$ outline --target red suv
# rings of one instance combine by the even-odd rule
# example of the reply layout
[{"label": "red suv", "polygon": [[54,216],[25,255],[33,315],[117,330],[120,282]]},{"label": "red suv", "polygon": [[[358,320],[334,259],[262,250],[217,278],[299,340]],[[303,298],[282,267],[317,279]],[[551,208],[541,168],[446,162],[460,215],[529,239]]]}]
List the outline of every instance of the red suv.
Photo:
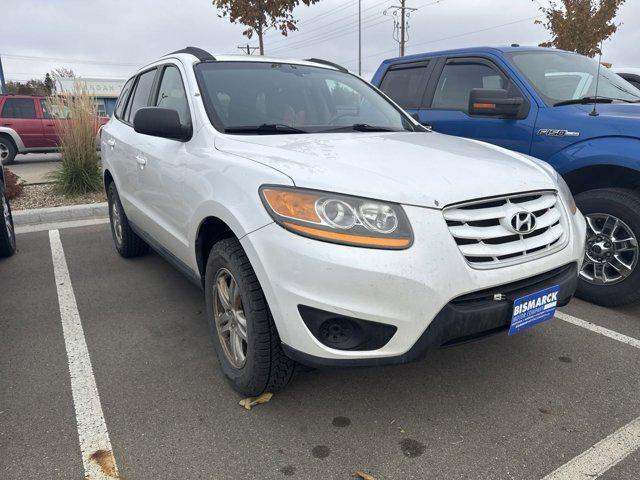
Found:
[{"label": "red suv", "polygon": [[[51,152],[58,150],[58,137],[54,117],[48,110],[47,97],[13,95],[0,95],[0,163],[6,165],[12,163],[17,153],[26,153]],[[99,126],[106,124],[109,119],[100,117]]]}]

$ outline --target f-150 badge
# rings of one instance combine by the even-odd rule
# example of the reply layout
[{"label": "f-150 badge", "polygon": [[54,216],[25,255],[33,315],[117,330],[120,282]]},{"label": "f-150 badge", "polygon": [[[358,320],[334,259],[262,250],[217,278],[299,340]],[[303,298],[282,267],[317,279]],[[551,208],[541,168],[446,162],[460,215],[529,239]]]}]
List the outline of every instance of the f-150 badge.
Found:
[{"label": "f-150 badge", "polygon": [[562,129],[539,129],[537,134],[541,136],[560,137],[576,137],[580,136],[580,132],[564,130]]}]

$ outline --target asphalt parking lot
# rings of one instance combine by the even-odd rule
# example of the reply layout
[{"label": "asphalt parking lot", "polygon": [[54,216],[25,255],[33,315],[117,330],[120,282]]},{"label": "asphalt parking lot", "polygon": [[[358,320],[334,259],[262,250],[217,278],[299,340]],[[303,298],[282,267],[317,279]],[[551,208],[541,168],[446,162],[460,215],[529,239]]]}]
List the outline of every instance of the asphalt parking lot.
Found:
[{"label": "asphalt parking lot", "polygon": [[[347,479],[359,469],[379,479],[541,479],[637,419],[640,413],[640,347],[555,318],[515,336],[500,335],[456,347],[434,351],[418,363],[382,368],[303,371],[289,388],[248,412],[238,405],[240,398],[226,383],[217,365],[209,335],[202,293],[154,252],[135,260],[121,259],[114,249],[107,224],[59,230],[105,421],[121,479]],[[0,472],[2,479],[85,479],[72,391],[49,233],[44,231],[18,235],[18,255],[0,262]],[[640,304],[611,311],[576,300],[562,312],[634,339],[640,339]],[[634,480],[640,476],[640,453],[635,442],[618,442],[617,436],[600,454],[614,458],[624,447],[629,451],[599,478],[611,480]]]}]

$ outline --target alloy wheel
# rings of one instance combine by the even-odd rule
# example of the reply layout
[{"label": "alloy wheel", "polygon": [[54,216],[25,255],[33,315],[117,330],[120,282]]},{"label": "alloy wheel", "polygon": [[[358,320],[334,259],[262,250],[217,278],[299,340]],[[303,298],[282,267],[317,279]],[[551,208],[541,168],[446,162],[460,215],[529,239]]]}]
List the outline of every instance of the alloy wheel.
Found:
[{"label": "alloy wheel", "polygon": [[594,285],[612,285],[624,281],[634,270],[638,264],[639,250],[637,238],[631,228],[623,221],[612,215],[600,213],[594,213],[586,216],[587,226],[587,238],[584,261],[580,274],[580,278]]},{"label": "alloy wheel", "polygon": [[242,368],[246,362],[247,348],[247,323],[238,285],[232,274],[226,268],[221,268],[217,273],[213,288],[213,313],[218,337],[228,360],[236,369]]},{"label": "alloy wheel", "polygon": [[116,239],[117,245],[122,245],[123,237],[122,219],[121,214],[116,202],[114,201],[111,208],[112,216],[111,214],[111,219]]},{"label": "alloy wheel", "polygon": [[5,160],[9,155],[9,150],[7,146],[4,143],[0,143],[0,160]]}]

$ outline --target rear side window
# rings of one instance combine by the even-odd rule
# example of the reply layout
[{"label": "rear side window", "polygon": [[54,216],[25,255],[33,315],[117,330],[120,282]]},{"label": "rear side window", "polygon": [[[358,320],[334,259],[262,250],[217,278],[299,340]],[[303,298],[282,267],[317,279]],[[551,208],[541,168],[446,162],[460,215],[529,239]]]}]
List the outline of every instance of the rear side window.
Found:
[{"label": "rear side window", "polygon": [[134,91],[132,99],[128,102],[126,118],[129,123],[132,123],[135,117],[136,112],[142,108],[149,106],[149,101],[157,69],[153,69],[140,75]]},{"label": "rear side window", "polygon": [[36,113],[34,100],[29,98],[6,98],[0,117],[5,118],[30,119],[36,118]]},{"label": "rear side window", "polygon": [[126,83],[122,90],[118,99],[117,104],[114,111],[115,118],[121,119],[123,114],[126,103],[127,98],[131,89],[134,79],[135,78],[130,78]]},{"label": "rear side window", "polygon": [[438,82],[432,105],[433,109],[447,109],[468,111],[468,106],[471,90],[476,88],[495,89],[508,89],[508,81],[498,70],[484,63],[471,61],[448,63],[444,68]]},{"label": "rear side window", "polygon": [[427,64],[406,68],[398,68],[387,71],[379,88],[404,109],[415,109],[420,108],[425,87]]},{"label": "rear side window", "polygon": [[191,124],[189,107],[185,90],[182,80],[180,72],[176,66],[168,66],[164,69],[156,103],[157,107],[172,109],[177,111],[182,125],[187,125]]}]

